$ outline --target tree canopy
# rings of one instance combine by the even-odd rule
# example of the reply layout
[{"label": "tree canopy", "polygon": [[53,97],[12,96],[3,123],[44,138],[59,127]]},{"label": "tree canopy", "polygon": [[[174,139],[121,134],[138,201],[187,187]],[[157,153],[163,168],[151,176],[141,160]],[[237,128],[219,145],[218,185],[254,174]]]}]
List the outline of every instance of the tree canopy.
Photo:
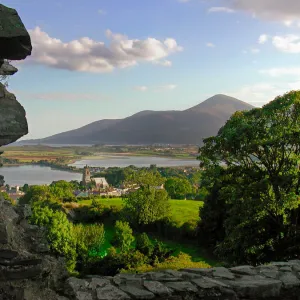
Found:
[{"label": "tree canopy", "polygon": [[[299,191],[300,185],[299,166],[300,144],[300,92],[294,91],[277,98],[261,108],[256,108],[249,111],[236,112],[219,131],[217,136],[204,139],[204,146],[199,149],[199,158],[201,167],[205,170],[206,184],[211,196],[206,199],[205,209],[218,210],[218,205],[225,206],[225,211],[217,216],[224,218],[224,235],[221,241],[216,241],[216,252],[220,255],[231,259],[236,262],[257,262],[275,259],[292,257],[300,249],[300,236],[298,216],[300,203]],[[218,200],[210,199],[214,190]],[[208,227],[203,218],[201,227]],[[219,187],[218,192],[215,187]]]}]

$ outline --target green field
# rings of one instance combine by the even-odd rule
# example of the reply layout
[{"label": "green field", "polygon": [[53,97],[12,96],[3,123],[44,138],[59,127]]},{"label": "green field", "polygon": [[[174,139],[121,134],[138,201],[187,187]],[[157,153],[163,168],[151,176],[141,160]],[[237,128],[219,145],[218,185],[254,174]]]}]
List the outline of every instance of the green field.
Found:
[{"label": "green field", "polygon": [[[172,217],[172,218],[180,227],[183,223],[188,222],[196,222],[199,218],[199,208],[203,206],[203,202],[201,201],[185,200],[170,200],[171,205]],[[123,202],[121,198],[102,199],[102,198],[98,200],[98,201],[105,206],[112,206],[110,205],[116,206],[122,208],[123,204]],[[90,206],[92,202],[92,200],[83,200],[78,203],[81,204]]]}]

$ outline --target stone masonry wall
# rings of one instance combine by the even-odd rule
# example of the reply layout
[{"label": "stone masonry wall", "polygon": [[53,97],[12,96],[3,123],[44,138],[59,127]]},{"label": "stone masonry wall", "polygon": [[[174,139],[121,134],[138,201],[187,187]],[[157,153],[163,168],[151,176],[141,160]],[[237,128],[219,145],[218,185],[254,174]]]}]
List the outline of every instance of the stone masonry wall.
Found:
[{"label": "stone masonry wall", "polygon": [[300,260],[293,260],[288,262],[279,262],[257,267],[245,266],[241,266],[228,269],[221,267],[206,269],[184,269],[179,271],[167,270],[159,272],[154,272],[142,274],[121,274],[114,277],[107,277],[95,276],[84,279],[70,278],[66,281],[65,292],[70,299],[85,300],[109,300],[116,299],[120,300],[139,299],[189,300],[200,299],[222,299],[226,300],[247,299],[273,299],[300,300]]}]

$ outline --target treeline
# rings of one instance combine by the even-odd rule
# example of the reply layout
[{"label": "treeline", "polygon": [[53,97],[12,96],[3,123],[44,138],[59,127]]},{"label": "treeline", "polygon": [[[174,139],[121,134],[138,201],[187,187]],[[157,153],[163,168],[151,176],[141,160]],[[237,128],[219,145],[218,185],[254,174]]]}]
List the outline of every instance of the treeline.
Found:
[{"label": "treeline", "polygon": [[125,186],[129,186],[132,184],[139,184],[141,177],[143,182],[147,176],[153,174],[156,178],[155,182],[148,182],[154,186],[159,186],[163,184],[172,199],[177,199],[202,200],[207,193],[205,189],[201,187],[201,177],[202,172],[197,168],[188,168],[188,171],[183,168],[173,168],[169,167],[167,168],[157,167],[154,165],[149,168],[139,168],[134,166],[130,166],[123,168],[115,167],[111,167],[93,175],[92,177],[105,177],[109,184],[116,187]]}]

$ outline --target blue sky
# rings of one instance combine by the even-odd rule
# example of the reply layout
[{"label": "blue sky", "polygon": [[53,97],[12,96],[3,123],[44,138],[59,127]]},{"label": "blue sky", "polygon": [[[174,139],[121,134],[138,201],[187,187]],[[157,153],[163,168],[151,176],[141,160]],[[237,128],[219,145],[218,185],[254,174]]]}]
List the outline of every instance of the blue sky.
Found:
[{"label": "blue sky", "polygon": [[280,0],[137,0],[57,0],[52,1],[40,0],[3,0],[2,4],[15,8],[21,17],[32,38],[33,50],[32,56],[21,62],[12,62],[19,68],[19,72],[9,79],[9,90],[15,93],[19,102],[26,108],[30,132],[25,138],[38,138],[76,128],[97,120],[107,118],[122,118],[143,110],[181,110],[196,105],[214,94],[221,93],[233,96],[256,106],[261,106],[278,95],[293,89],[300,89],[300,0],[289,0],[289,7]]}]

